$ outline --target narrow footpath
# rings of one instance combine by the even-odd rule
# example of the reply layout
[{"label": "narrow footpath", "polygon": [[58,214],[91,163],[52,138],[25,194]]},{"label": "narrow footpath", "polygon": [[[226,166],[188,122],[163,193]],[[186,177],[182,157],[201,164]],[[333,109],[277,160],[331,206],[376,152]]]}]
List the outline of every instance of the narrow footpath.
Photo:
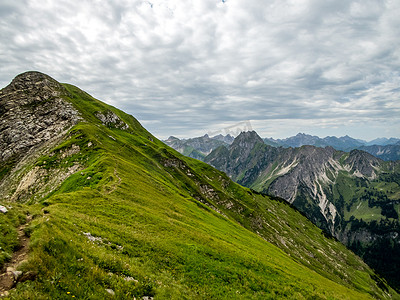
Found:
[{"label": "narrow footpath", "polygon": [[31,215],[27,215],[27,222],[19,227],[18,230],[19,250],[13,253],[12,257],[10,262],[6,263],[1,271],[0,276],[0,297],[7,296],[10,290],[14,287],[18,280],[23,275],[21,271],[15,270],[22,261],[26,260],[28,252],[29,238],[25,235],[24,230],[29,223],[31,219]]}]

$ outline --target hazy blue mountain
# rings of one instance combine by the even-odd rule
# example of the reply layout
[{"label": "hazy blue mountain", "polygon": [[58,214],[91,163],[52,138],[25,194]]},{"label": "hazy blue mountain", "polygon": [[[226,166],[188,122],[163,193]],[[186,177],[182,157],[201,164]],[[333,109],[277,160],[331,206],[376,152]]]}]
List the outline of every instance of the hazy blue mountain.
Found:
[{"label": "hazy blue mountain", "polygon": [[364,145],[365,143],[366,142],[356,139],[352,138],[347,135],[346,136],[340,137],[338,138],[334,136],[329,136],[322,139],[327,145],[332,147],[338,150],[346,151],[350,151]]},{"label": "hazy blue mountain", "polygon": [[318,147],[323,147],[330,146],[338,150],[349,151],[357,148],[361,146],[365,145],[365,142],[360,140],[354,139],[348,136],[340,137],[330,136],[323,138],[318,137],[303,133],[296,134],[298,135],[283,139],[276,139],[268,138],[264,139],[265,143],[272,146],[293,147],[300,147],[306,145],[310,145]]},{"label": "hazy blue mountain", "polygon": [[[298,135],[283,139],[264,138],[264,143],[271,146],[278,147],[300,147],[306,145],[310,145],[318,147],[325,147],[330,146],[337,150],[340,150],[348,152],[354,149],[362,149],[377,157],[387,160],[397,160],[399,159],[396,153],[395,147],[381,148],[374,147],[370,148],[365,148],[365,146],[386,146],[400,144],[400,139],[394,138],[379,138],[368,142],[363,140],[351,138],[347,135],[342,137],[329,136],[322,138],[303,133],[296,134]],[[382,155],[378,153],[386,153],[390,155]]]},{"label": "hazy blue mountain", "polygon": [[398,144],[400,141],[400,139],[396,138],[378,138],[371,141],[365,143],[366,146],[378,145],[382,146]]}]

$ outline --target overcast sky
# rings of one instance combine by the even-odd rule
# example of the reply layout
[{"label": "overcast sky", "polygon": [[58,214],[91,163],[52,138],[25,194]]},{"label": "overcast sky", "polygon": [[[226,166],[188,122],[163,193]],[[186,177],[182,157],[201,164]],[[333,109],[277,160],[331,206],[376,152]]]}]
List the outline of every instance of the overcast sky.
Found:
[{"label": "overcast sky", "polygon": [[150,131],[159,138],[200,136],[206,134],[234,132],[241,129],[254,129],[263,137],[283,138],[303,132],[324,137],[328,135],[346,136],[370,140],[379,137],[400,137],[400,0],[383,1],[315,0],[270,1],[266,0],[170,0],[166,1],[46,0],[0,0],[0,86],[4,87],[18,74],[28,70],[42,71],[61,82],[74,84],[92,95],[133,115]]}]

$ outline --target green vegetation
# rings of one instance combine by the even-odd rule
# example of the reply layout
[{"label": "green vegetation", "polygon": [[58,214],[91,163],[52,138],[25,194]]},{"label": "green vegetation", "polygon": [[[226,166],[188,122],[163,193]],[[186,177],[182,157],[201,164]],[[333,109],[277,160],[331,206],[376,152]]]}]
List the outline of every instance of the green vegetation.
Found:
[{"label": "green vegetation", "polygon": [[[343,217],[340,221],[340,226],[345,230],[351,230],[348,246],[358,255],[364,259],[367,263],[388,280],[391,285],[397,289],[400,289],[400,277],[397,271],[400,266],[400,248],[395,241],[400,233],[399,217],[400,183],[397,179],[399,173],[382,173],[377,178],[373,179],[360,178],[351,176],[345,172],[341,172],[332,188],[333,192],[331,198],[336,207],[340,208]],[[358,234],[359,238],[355,238]]]},{"label": "green vegetation", "polygon": [[[355,255],[334,239],[328,238],[299,212],[282,200],[268,197],[233,183],[225,174],[199,161],[182,156],[153,137],[132,117],[93,98],[73,86],[65,85],[72,97],[68,98],[86,119],[69,131],[67,140],[36,161],[36,166],[44,169],[65,168],[78,164],[83,168],[71,176],[56,190],[40,201],[40,207],[27,206],[29,210],[43,209],[28,227],[31,238],[29,259],[20,269],[37,274],[35,280],[22,282],[10,294],[10,299],[129,299],[147,296],[163,299],[274,299],[278,298],[301,299],[360,299],[387,298],[389,294],[399,296]],[[105,113],[110,110],[130,127],[125,131],[110,124],[103,125],[95,116],[98,111]],[[14,228],[18,227],[17,217],[8,214],[1,217]],[[10,234],[10,240],[15,239],[14,229]],[[70,151],[78,146],[80,151]]]},{"label": "green vegetation", "polygon": [[[13,252],[17,250],[19,245],[17,232],[17,228],[22,224],[26,222],[26,217],[23,206],[20,204],[13,203],[12,205],[8,206],[8,210],[7,213],[0,213],[0,270],[4,264],[10,260]],[[0,203],[1,205],[5,203]]]}]

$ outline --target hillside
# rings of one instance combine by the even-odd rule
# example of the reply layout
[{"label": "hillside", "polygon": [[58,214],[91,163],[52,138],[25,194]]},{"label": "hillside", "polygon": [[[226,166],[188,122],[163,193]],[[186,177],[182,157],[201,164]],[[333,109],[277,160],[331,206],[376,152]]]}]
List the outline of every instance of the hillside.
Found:
[{"label": "hillside", "polygon": [[400,280],[397,270],[400,266],[399,227],[400,178],[400,162],[386,162],[360,150],[354,150],[348,153],[336,150],[331,147],[321,148],[310,146],[303,146],[299,148],[277,148],[265,145],[260,137],[254,132],[247,132],[238,136],[229,148],[220,147],[206,157],[205,161],[228,174],[234,181],[258,191],[281,197],[285,199],[301,211],[318,226],[329,232],[355,251],[396,286],[400,286]]},{"label": "hillside", "polygon": [[[250,299],[282,298],[299,299],[343,299],[398,298],[398,294],[391,288],[358,257],[334,239],[327,237],[298,211],[280,199],[262,195],[232,182],[225,174],[204,163],[185,157],[158,140],[144,129],[135,118],[95,99],[75,86],[59,83],[48,76],[37,72],[27,72],[16,77],[10,85],[0,91],[1,138],[0,204],[7,207],[9,211],[0,214],[0,223],[3,234],[0,238],[2,263],[9,261],[13,251],[18,250],[17,231],[26,220],[24,232],[30,238],[28,256],[15,267],[16,288],[10,290],[0,289],[3,294],[13,299],[65,299],[69,298],[100,299],[183,299]],[[2,278],[13,272],[3,270]]]}]

